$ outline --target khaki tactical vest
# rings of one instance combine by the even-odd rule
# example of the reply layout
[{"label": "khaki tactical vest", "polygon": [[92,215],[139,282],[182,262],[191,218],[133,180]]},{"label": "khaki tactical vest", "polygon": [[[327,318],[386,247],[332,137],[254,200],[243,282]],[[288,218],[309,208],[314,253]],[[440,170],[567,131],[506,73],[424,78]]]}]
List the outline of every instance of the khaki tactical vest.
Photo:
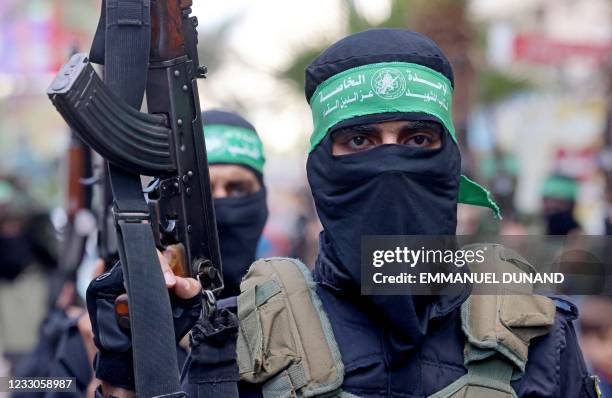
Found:
[{"label": "khaki tactical vest", "polygon": [[[261,385],[264,398],[299,397],[351,397],[352,395],[342,391],[344,368],[329,320],[316,293],[310,270],[298,260],[287,258],[269,258],[254,262],[241,283],[241,293],[238,299],[238,313],[240,328],[237,345],[237,354],[241,380]],[[503,398],[517,397],[510,382],[521,377],[526,365],[530,340],[547,333],[554,322],[555,306],[551,300],[545,297],[531,294],[522,285],[518,294],[508,294],[509,286],[501,286],[496,294],[484,295],[471,295],[461,306],[462,328],[466,336],[464,360],[468,373],[429,398]],[[515,252],[500,245],[486,244],[485,262],[480,264],[469,264],[471,272],[487,271],[504,272],[533,272],[533,268]]]}]

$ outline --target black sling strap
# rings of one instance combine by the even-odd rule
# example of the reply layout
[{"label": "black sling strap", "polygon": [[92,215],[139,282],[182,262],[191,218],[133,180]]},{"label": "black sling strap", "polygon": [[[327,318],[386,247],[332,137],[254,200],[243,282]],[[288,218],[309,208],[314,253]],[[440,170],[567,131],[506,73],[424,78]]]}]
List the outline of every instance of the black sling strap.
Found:
[{"label": "black sling strap", "polygon": [[[128,294],[133,353],[135,383],[137,396],[145,397],[181,395],[175,337],[170,302],[156,252],[148,207],[143,194],[139,175],[109,164],[110,183],[114,198],[114,215],[117,228],[119,252],[125,277]],[[150,0],[106,0],[103,4],[103,9],[91,52],[92,60],[99,62],[104,58],[105,72],[105,84],[116,94],[136,109],[140,108],[146,85],[150,45]]]}]

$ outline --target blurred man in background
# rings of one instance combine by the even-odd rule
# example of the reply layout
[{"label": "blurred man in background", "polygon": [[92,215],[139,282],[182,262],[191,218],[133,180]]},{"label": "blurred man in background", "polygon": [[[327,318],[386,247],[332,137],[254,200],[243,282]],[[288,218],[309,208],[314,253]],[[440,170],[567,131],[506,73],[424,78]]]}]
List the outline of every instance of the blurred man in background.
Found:
[{"label": "blurred man in background", "polygon": [[266,190],[263,177],[263,169],[265,161],[262,143],[253,125],[238,114],[220,110],[209,110],[202,113],[212,192],[223,267],[224,288],[221,294],[222,298],[237,296],[240,292],[240,281],[255,258],[256,251],[268,216],[268,209],[266,201]]},{"label": "blurred man in background", "polygon": [[0,280],[15,280],[28,266],[36,264],[47,270],[52,270],[56,268],[57,256],[57,251],[55,239],[55,232],[48,216],[43,210],[38,207],[33,199],[22,186],[17,179],[8,177],[0,177],[0,252],[2,256],[2,267],[0,267]]},{"label": "blurred man in background", "polygon": [[27,192],[16,178],[8,177],[0,177],[0,336],[5,355],[13,365],[17,365],[24,356],[34,345],[39,324],[47,309],[48,294],[51,275],[55,272],[57,264],[57,253],[55,231],[48,216]]},{"label": "blurred man in background", "polygon": [[555,174],[546,178],[542,187],[542,210],[545,221],[545,230],[547,235],[565,235],[578,233],[582,230],[580,225],[574,215],[575,206],[578,193],[578,182],[574,179],[564,175]]}]

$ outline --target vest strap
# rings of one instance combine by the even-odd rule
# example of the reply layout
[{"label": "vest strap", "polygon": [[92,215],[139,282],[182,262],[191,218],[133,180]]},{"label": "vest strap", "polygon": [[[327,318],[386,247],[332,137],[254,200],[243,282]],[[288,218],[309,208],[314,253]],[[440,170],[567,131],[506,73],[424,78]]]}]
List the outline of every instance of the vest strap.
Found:
[{"label": "vest strap", "polygon": [[468,363],[468,373],[457,380],[442,390],[428,397],[429,398],[517,398],[516,394],[513,389],[510,383],[514,370],[514,366],[508,361],[500,357],[496,357],[483,361]]},{"label": "vest strap", "polygon": [[[461,311],[462,329],[467,339],[464,351],[464,361],[468,373],[428,398],[517,398],[510,382],[521,377],[528,359],[529,342],[534,338],[548,333],[554,322],[555,316],[555,307],[551,300],[545,297],[532,294],[532,286],[528,286],[512,293],[502,286],[496,294],[490,295],[473,294],[462,304]],[[471,272],[499,272],[528,273],[533,272],[533,267],[526,260],[513,250],[494,244],[480,244],[469,246],[473,249],[482,248],[487,254],[484,262],[469,264]]]},{"label": "vest strap", "polygon": [[262,388],[262,394],[264,398],[280,398],[296,396],[296,391],[305,386],[308,382],[304,367],[300,364],[294,364],[264,384]]}]

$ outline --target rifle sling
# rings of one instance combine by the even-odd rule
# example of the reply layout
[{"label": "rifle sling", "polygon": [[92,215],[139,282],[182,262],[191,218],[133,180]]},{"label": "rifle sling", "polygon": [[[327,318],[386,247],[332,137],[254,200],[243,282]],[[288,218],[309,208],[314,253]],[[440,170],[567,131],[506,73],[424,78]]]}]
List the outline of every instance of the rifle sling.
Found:
[{"label": "rifle sling", "polygon": [[[114,198],[115,221],[117,226],[119,252],[122,263],[128,294],[136,392],[138,397],[150,397],[174,394],[180,391],[176,345],[170,301],[156,253],[147,204],[144,199],[139,176],[109,164],[109,176]],[[146,85],[150,45],[150,0],[105,0],[105,21],[101,21],[99,27],[105,24],[104,44],[105,84],[115,93],[136,109],[140,109]],[[98,46],[101,41],[98,33],[94,45]]]},{"label": "rifle sling", "polygon": [[126,278],[129,301],[135,381],[138,396],[149,397],[171,394],[180,391],[179,378],[179,371],[170,302],[166,290],[163,275],[155,265],[158,261],[151,229],[148,223],[119,222],[119,228],[122,242],[121,249],[123,268]]},{"label": "rifle sling", "polygon": [[109,176],[114,198],[114,208],[118,237],[117,241],[125,278],[126,287],[128,294],[133,353],[135,385],[138,396],[151,397],[180,392],[177,354],[170,301],[155,249],[155,244],[149,218],[149,210],[143,195],[139,176],[109,164]]},{"label": "rifle sling", "polygon": [[101,7],[101,13],[91,46],[89,56],[90,61],[100,65],[104,65],[105,49],[106,20],[106,0],[102,0]]},{"label": "rifle sling", "polygon": [[116,93],[130,105],[137,109],[140,109],[146,85],[149,60],[151,27],[150,0],[106,0],[106,11],[105,60],[105,82],[110,90]]}]

